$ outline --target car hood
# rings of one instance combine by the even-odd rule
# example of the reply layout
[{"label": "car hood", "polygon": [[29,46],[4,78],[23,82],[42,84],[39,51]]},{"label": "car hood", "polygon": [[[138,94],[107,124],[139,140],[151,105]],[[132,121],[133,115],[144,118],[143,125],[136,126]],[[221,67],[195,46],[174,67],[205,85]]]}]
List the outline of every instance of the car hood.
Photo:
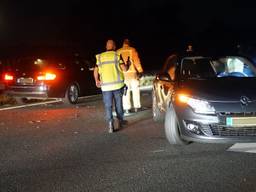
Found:
[{"label": "car hood", "polygon": [[181,90],[179,91],[183,91],[193,96],[193,97],[214,102],[223,101],[230,102],[234,101],[235,102],[240,101],[242,95],[247,97],[252,101],[256,101],[256,78],[239,78],[229,77],[227,78],[217,78],[205,80],[188,80],[181,82],[180,86]]}]

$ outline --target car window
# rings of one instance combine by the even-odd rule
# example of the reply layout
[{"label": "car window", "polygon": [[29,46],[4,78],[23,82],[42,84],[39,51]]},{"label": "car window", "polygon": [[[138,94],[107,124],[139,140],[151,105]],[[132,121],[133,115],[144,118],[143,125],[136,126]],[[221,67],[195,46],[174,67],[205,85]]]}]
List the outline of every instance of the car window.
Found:
[{"label": "car window", "polygon": [[216,73],[212,65],[211,60],[212,59],[203,58],[199,58],[201,59],[185,59],[182,61],[181,74],[183,79],[194,78],[203,78],[203,79],[207,78],[211,78],[216,77]]},{"label": "car window", "polygon": [[216,60],[213,61],[213,65],[216,71],[218,77],[231,77],[229,76],[236,77],[256,77],[255,68],[252,63],[248,60],[244,58],[240,57],[223,57],[225,58],[220,58]]}]

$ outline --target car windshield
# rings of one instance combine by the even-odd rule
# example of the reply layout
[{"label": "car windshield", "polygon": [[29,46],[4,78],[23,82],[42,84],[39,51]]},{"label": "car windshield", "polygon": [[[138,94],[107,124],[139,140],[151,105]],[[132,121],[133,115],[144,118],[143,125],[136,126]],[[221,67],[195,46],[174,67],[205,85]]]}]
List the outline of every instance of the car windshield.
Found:
[{"label": "car windshield", "polygon": [[223,57],[212,61],[212,64],[217,75],[217,77],[254,77],[256,76],[255,69],[254,65],[251,62],[244,58],[240,57]]},{"label": "car windshield", "polygon": [[181,74],[183,79],[194,79],[192,78],[201,79],[215,78],[228,77],[256,77],[255,68],[251,62],[244,58],[240,57],[223,57],[221,58],[216,59],[204,58],[192,58],[184,59],[182,62]]}]

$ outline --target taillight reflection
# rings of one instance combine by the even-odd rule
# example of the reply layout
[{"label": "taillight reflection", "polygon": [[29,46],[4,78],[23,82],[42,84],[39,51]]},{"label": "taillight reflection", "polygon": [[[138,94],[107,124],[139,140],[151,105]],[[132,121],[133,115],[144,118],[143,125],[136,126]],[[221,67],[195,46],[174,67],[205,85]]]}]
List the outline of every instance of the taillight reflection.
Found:
[{"label": "taillight reflection", "polygon": [[52,73],[44,73],[46,74],[37,76],[37,80],[41,81],[48,80],[55,80],[56,78],[56,74]]}]

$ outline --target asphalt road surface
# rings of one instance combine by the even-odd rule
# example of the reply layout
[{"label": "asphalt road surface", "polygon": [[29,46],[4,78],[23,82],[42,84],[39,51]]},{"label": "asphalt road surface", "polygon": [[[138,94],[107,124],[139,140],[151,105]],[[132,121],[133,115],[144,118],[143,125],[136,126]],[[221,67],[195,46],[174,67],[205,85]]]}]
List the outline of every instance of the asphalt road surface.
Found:
[{"label": "asphalt road surface", "polygon": [[143,105],[147,109],[127,118],[129,125],[123,129],[113,134],[108,134],[103,117],[104,113],[101,97],[92,98],[82,101],[76,106],[66,106],[60,103],[25,108],[0,111],[0,192],[33,192],[42,191],[46,192],[101,191],[107,192],[122,191],[197,191],[214,191],[218,192],[225,191],[231,192],[240,191],[256,191],[256,154],[227,151],[232,144],[193,144],[183,147],[174,147],[168,144],[164,134],[163,124],[153,122],[151,116],[151,94],[144,91],[142,95]]}]

